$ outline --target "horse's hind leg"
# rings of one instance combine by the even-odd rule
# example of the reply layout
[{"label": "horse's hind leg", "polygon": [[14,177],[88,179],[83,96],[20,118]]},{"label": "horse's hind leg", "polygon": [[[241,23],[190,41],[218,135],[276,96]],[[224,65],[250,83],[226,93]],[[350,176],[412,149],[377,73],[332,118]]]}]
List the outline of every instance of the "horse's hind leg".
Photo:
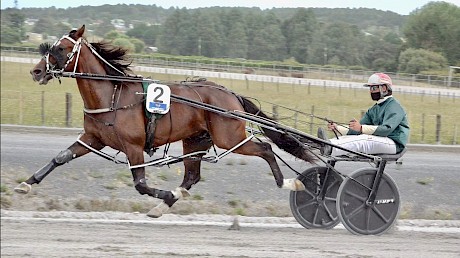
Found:
[{"label": "horse's hind leg", "polygon": [[[201,158],[205,154],[199,154],[194,157],[190,158],[184,160],[184,164],[185,170],[183,182],[180,186],[188,190],[192,187],[191,186],[199,182],[200,180]],[[200,151],[206,151],[212,146],[212,142],[208,133],[196,137],[185,139],[183,141],[183,153],[187,154]]]},{"label": "horse's hind leg", "polygon": [[285,179],[276,161],[274,153],[269,143],[259,142],[255,142],[249,141],[234,151],[236,153],[244,155],[258,156],[266,160],[270,167],[275,179],[277,186],[280,188],[296,191],[304,190],[305,188],[304,184],[300,180],[296,179]]},{"label": "horse's hind leg", "polygon": [[[47,164],[37,171],[28,179],[17,186],[14,190],[19,193],[25,194],[31,191],[31,185],[35,184],[39,184],[43,179],[57,167],[62,165],[76,158],[86,154],[90,151],[76,141],[68,148],[62,151]],[[101,145],[91,137],[84,134],[81,138],[82,141],[89,145],[91,145],[96,149],[102,149],[103,146]]]}]

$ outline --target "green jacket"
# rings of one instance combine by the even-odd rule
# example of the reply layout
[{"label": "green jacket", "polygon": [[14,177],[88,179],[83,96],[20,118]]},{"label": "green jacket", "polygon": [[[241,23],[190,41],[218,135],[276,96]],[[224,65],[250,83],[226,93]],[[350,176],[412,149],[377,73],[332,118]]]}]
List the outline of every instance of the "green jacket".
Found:
[{"label": "green jacket", "polygon": [[[395,98],[391,97],[384,101],[376,104],[369,109],[361,119],[360,123],[364,125],[376,125],[378,126],[373,135],[387,137],[393,140],[396,144],[397,153],[401,152],[406,146],[408,139],[410,130],[406,113],[400,103]],[[360,134],[360,132],[349,130],[348,134]]]}]

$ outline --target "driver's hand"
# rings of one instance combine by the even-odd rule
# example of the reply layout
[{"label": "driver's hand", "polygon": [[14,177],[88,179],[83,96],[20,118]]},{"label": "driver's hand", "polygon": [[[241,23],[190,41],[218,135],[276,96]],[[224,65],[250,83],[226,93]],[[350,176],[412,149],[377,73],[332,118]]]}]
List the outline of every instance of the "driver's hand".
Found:
[{"label": "driver's hand", "polygon": [[333,131],[337,129],[337,124],[335,123],[328,123],[328,130],[329,130]]},{"label": "driver's hand", "polygon": [[354,119],[350,121],[349,124],[349,128],[355,131],[361,132],[361,128],[362,128],[361,124],[355,119]]}]

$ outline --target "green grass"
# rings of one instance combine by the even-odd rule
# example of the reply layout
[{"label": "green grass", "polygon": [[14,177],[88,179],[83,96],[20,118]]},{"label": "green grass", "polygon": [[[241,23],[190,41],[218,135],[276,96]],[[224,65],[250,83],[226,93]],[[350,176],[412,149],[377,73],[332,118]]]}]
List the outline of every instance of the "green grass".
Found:
[{"label": "green grass", "polygon": [[[294,84],[287,84],[260,82],[249,82],[236,80],[208,78],[242,95],[252,97],[265,102],[261,102],[262,109],[267,113],[271,113],[274,105],[286,106],[307,113],[303,114],[278,107],[280,122],[308,133],[315,134],[317,127],[325,126],[325,122],[318,119],[312,119],[308,114],[313,113],[317,116],[324,117],[340,122],[346,122],[353,118],[359,119],[362,113],[373,104],[366,90],[361,90],[345,88],[328,88],[320,86],[309,86]],[[1,124],[39,125],[65,127],[66,93],[72,94],[72,116],[71,127],[83,127],[82,99],[79,94],[75,79],[63,78],[61,85],[56,79],[43,87],[32,81],[29,71],[34,65],[6,62],[1,62]],[[440,144],[458,144],[460,135],[460,123],[458,119],[460,112],[459,106],[460,100],[450,97],[424,96],[413,94],[401,94],[395,93],[395,97],[403,104],[407,111],[411,128],[410,143],[426,143],[433,144],[437,143],[436,134],[436,115],[441,115]],[[179,76],[159,74],[140,73],[146,76],[161,80],[184,80],[186,76]]]}]

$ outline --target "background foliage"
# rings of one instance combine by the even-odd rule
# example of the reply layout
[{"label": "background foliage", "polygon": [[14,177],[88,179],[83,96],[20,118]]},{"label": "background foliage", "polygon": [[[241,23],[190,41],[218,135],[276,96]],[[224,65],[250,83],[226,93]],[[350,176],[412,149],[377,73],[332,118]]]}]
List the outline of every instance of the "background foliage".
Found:
[{"label": "background foliage", "polygon": [[[456,5],[444,2],[431,2],[406,16],[394,13],[365,8],[350,9],[346,8],[275,8],[262,10],[258,8],[228,7],[219,7],[188,9],[171,8],[167,9],[153,5],[125,5],[81,6],[76,8],[58,9],[54,7],[46,8],[38,8],[8,9],[2,10],[2,44],[20,44],[21,40],[25,40],[27,32],[39,33],[48,36],[60,36],[73,28],[86,24],[88,31],[86,36],[96,40],[105,39],[116,40],[117,44],[129,48],[132,52],[141,53],[148,47],[157,47],[159,52],[163,54],[189,56],[201,56],[213,58],[238,58],[243,60],[292,61],[299,63],[329,66],[359,67],[363,69],[393,72],[416,72],[446,70],[448,65],[460,65],[460,8]],[[116,27],[112,21],[120,18],[125,24],[121,27]],[[36,19],[36,23],[32,25],[25,25],[25,19]]]}]

